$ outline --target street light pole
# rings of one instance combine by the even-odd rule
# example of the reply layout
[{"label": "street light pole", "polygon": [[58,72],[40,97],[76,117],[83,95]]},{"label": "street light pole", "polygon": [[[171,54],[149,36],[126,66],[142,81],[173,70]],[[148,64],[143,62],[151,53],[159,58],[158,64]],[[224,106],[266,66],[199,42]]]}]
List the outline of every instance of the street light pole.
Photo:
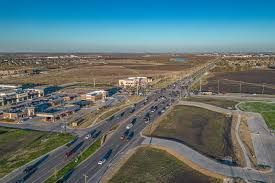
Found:
[{"label": "street light pole", "polygon": [[89,177],[85,174],[83,174],[84,178],[84,183],[87,183],[87,178]]},{"label": "street light pole", "polygon": [[220,92],[220,80],[218,80],[218,95]]}]

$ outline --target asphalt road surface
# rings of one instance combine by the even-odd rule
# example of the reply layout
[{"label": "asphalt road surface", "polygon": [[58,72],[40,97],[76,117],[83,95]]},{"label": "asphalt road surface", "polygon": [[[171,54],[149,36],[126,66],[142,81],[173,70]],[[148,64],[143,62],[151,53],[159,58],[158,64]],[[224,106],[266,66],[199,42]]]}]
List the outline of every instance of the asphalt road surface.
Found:
[{"label": "asphalt road surface", "polygon": [[[97,139],[89,140],[84,140],[85,135],[93,130],[101,131],[101,135],[97,138],[99,138],[107,132],[116,124],[122,123],[130,117],[135,115],[143,108],[147,106],[144,106],[144,101],[140,101],[142,102],[137,103],[135,108],[135,112],[131,114],[132,108],[130,107],[124,110],[124,114],[122,117],[121,114],[122,112],[113,117],[108,118],[107,120],[99,124],[92,128],[86,129],[85,130],[87,133],[81,137],[69,148],[65,146],[56,150],[52,153],[42,162],[37,166],[37,170],[23,182],[39,182],[39,183],[44,181],[56,171],[63,167],[68,163],[75,157],[84,149],[93,143]],[[22,179],[26,175],[23,171],[23,169],[18,169],[18,171],[13,172],[3,179],[1,179],[1,182],[8,182],[12,183]],[[83,141],[84,142],[80,148],[69,158],[65,158],[65,153],[69,151],[75,147],[79,143]],[[155,99],[155,95],[148,98],[147,105]]]},{"label": "asphalt road surface", "polygon": [[[66,182],[83,182],[84,178],[83,174],[87,175],[88,182],[98,182],[104,173],[111,164],[110,164],[115,158],[119,158],[123,155],[123,151],[129,147],[141,144],[139,133],[146,125],[143,118],[144,118],[145,113],[152,111],[150,109],[153,104],[158,106],[158,110],[151,114],[151,121],[152,121],[159,116],[163,108],[169,103],[175,102],[177,98],[188,94],[183,89],[190,86],[194,80],[204,74],[207,70],[213,66],[213,64],[211,64],[206,67],[196,72],[192,75],[182,80],[180,80],[171,85],[166,89],[161,89],[149,95],[147,103],[144,105],[143,101],[139,102],[135,107],[135,112],[131,113],[132,108],[127,108],[124,115],[121,117],[119,113],[117,116],[112,116],[108,119],[92,128],[86,129],[86,134],[95,128],[97,131],[101,130],[103,134],[107,132],[116,124],[121,124],[119,128],[115,132],[94,155],[89,158],[74,170],[67,179]],[[43,182],[52,175],[53,175],[55,171],[63,167],[72,160],[79,153],[95,141],[95,139],[91,140],[83,140],[84,136],[82,136],[69,148],[65,146],[58,149],[51,153],[38,164],[37,161],[30,164],[36,166],[35,171],[28,175],[24,182],[33,182],[38,183]],[[22,167],[0,180],[0,182],[8,182],[13,183],[27,176],[23,171],[25,167]],[[133,118],[137,118],[137,121],[131,129],[134,131],[134,138],[128,141],[121,141],[120,136],[124,132],[127,125]],[[75,152],[75,153],[68,158],[64,157],[66,153],[76,147],[80,142],[84,142]],[[103,165],[98,165],[98,161],[102,159],[103,157],[110,149],[112,152]],[[159,96],[167,96],[164,99]]]},{"label": "asphalt road surface", "polygon": [[[146,125],[150,125],[150,123],[146,124],[144,118],[148,111],[151,115],[151,119],[152,121],[161,115],[160,112],[169,104],[170,106],[170,100],[166,99],[159,99],[157,102],[148,107],[144,110],[137,116],[130,119],[129,118],[129,122],[122,125],[120,127],[112,136],[103,146],[99,151],[98,151],[90,158],[78,167],[65,182],[73,183],[84,182],[85,177],[80,175],[87,175],[87,182],[98,182],[110,165],[110,163],[114,158],[122,154],[121,152],[133,144],[138,145],[143,141],[139,141],[140,133],[145,127]],[[134,118],[138,118],[136,122],[130,130],[134,132],[134,137],[128,141],[120,139],[121,135],[125,132],[127,126]],[[98,163],[109,150],[112,150],[112,154],[106,161],[103,165],[98,165]],[[151,107],[155,105],[158,106],[158,110],[153,113],[149,111]]]}]

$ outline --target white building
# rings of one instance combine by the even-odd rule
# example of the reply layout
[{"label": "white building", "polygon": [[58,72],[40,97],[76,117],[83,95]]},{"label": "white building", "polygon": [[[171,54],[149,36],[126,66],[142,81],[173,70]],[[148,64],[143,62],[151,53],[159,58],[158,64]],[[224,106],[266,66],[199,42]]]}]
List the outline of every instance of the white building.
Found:
[{"label": "white building", "polygon": [[119,86],[124,87],[122,88],[133,87],[140,86],[144,86],[149,83],[152,82],[152,78],[150,77],[130,77],[126,79],[123,79],[119,80]]}]

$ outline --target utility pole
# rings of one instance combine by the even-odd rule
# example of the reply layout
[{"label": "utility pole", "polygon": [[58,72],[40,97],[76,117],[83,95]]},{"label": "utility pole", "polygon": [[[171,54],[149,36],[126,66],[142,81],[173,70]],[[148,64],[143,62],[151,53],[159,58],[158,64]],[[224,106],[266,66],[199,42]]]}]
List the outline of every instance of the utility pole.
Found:
[{"label": "utility pole", "polygon": [[87,183],[87,178],[89,177],[85,174],[83,174],[84,178],[84,183]]},{"label": "utility pole", "polygon": [[264,93],[264,89],[265,85],[263,83],[262,88],[262,96]]},{"label": "utility pole", "polygon": [[202,90],[202,85],[201,87],[202,83],[201,78],[200,81],[200,94]]},{"label": "utility pole", "polygon": [[95,89],[96,83],[95,78],[93,78],[93,83]]},{"label": "utility pole", "polygon": [[136,90],[136,95],[138,95],[139,89],[139,83],[137,83],[136,87],[137,85]]},{"label": "utility pole", "polygon": [[220,80],[218,80],[218,95],[220,92]]}]

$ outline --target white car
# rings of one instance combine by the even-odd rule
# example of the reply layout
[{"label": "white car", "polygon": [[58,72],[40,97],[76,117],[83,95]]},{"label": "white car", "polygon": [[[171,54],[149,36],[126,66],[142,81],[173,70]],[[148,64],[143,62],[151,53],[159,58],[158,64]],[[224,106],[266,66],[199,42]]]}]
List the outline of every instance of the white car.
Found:
[{"label": "white car", "polygon": [[99,161],[98,164],[99,165],[101,165],[105,163],[106,159],[103,159]]},{"label": "white car", "polygon": [[150,121],[151,120],[147,119],[145,120],[145,124],[149,123]]},{"label": "white car", "polygon": [[88,140],[91,136],[91,134],[89,134],[85,136],[85,139]]},{"label": "white car", "polygon": [[126,128],[127,129],[129,129],[133,127],[133,124],[131,123],[127,125]]}]

